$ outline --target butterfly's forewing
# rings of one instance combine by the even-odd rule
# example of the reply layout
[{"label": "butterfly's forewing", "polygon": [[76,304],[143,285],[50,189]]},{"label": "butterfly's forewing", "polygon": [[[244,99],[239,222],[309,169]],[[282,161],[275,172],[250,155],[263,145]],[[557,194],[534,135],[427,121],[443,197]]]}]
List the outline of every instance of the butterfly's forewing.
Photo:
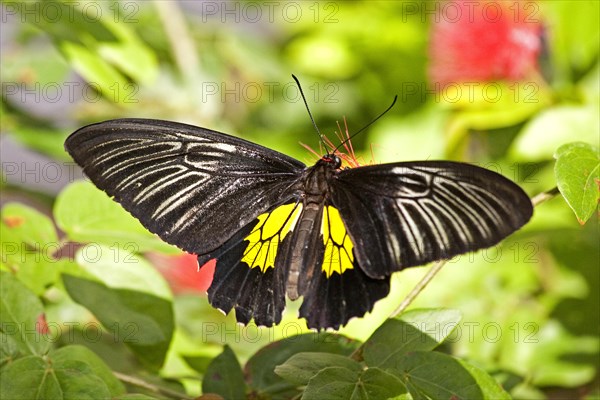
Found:
[{"label": "butterfly's forewing", "polygon": [[293,187],[304,167],[301,162],[277,152],[238,138],[198,127],[166,121],[139,119],[120,119],[89,125],[73,133],[65,143],[66,149],[94,183],[109,194],[151,231],[158,234],[162,239],[191,253],[204,254],[217,249],[239,230],[246,226],[260,214],[297,196]]},{"label": "butterfly's forewing", "polygon": [[441,161],[421,161],[368,166],[341,171],[332,184],[332,202],[339,210],[353,242],[355,253],[365,273],[372,278],[384,278],[394,272],[410,266],[422,265],[435,260],[450,258],[456,255],[494,245],[522,226],[530,219],[533,209],[530,199],[519,186],[498,174],[469,164]]}]

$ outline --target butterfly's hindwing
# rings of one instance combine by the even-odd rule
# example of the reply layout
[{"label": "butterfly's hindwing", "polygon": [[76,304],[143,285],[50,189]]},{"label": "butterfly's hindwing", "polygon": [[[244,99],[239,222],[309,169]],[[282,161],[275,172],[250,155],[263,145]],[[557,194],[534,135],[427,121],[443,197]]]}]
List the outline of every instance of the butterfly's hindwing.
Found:
[{"label": "butterfly's hindwing", "polygon": [[334,206],[325,205],[322,213],[319,248],[322,249],[320,258],[313,271],[304,271],[300,277],[299,286],[303,288],[301,292],[304,298],[300,311],[300,316],[306,318],[308,327],[312,328],[329,327],[336,329],[346,324],[350,318],[363,316],[366,312],[371,311],[376,301],[386,296],[389,291],[389,276],[382,279],[372,279],[365,274],[355,258],[353,244],[346,230],[342,217]]},{"label": "butterfly's hindwing", "polygon": [[218,248],[234,233],[251,222],[258,215],[295,196],[294,186],[304,167],[301,162],[277,152],[238,138],[202,128],[166,121],[135,119],[120,119],[87,126],[73,133],[66,141],[66,149],[82,167],[87,176],[100,188],[109,194],[151,231],[156,233],[164,240],[192,253],[203,254]]},{"label": "butterfly's hindwing", "polygon": [[320,271],[309,283],[308,289],[304,292],[304,299],[299,312],[300,316],[306,319],[308,327],[318,329],[329,327],[336,329],[344,325],[353,317],[362,317],[366,313],[372,311],[374,304],[379,300],[387,296],[389,292],[389,277],[378,279],[371,278],[364,273],[359,264],[355,261],[354,268],[345,270],[342,274],[334,273],[328,277],[326,271]]},{"label": "butterfly's hindwing", "polygon": [[322,229],[321,229],[325,247],[322,269],[328,279],[335,273],[342,274],[348,269],[354,268],[354,263],[353,244],[346,230],[338,210],[332,206],[326,206],[323,215]]},{"label": "butterfly's hindwing", "polygon": [[341,171],[333,184],[332,202],[339,210],[353,240],[355,252],[366,274],[374,278],[382,278],[404,268],[423,264],[494,245],[526,223],[532,215],[533,208],[530,199],[516,184],[496,173],[468,164],[440,161],[423,161],[369,166]]},{"label": "butterfly's hindwing", "polygon": [[248,323],[253,317],[257,325],[269,326],[280,322],[282,312],[285,306],[285,281],[287,274],[287,265],[281,265],[278,256],[283,251],[281,246],[294,228],[303,207],[299,202],[279,206],[261,215],[237,233],[215,252],[206,254],[199,258],[200,265],[212,258],[218,259],[212,283],[208,291],[209,300],[212,305],[228,313],[231,309],[235,309],[238,322]]}]

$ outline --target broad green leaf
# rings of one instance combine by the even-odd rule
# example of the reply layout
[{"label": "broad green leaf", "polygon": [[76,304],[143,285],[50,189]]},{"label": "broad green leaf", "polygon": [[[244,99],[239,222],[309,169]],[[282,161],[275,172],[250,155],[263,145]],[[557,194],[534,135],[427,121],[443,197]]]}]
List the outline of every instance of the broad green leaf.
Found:
[{"label": "broad green leaf", "polygon": [[414,326],[422,332],[430,337],[440,344],[451,334],[462,319],[462,315],[460,311],[455,309],[435,309],[413,309],[400,314],[399,319]]},{"label": "broad green leaf", "polygon": [[[99,9],[103,2],[100,2],[91,7],[83,7],[83,3],[46,0],[34,1],[27,2],[27,6],[15,7],[15,10],[21,13],[22,20],[35,25],[45,32],[55,41],[68,41],[80,43],[82,38],[87,36],[91,36],[99,40],[111,41],[116,39],[108,29],[101,23],[97,21],[103,16],[110,17],[114,14],[107,9]],[[87,8],[89,15],[84,12]],[[21,6],[26,2],[20,2]]]},{"label": "broad green leaf", "polygon": [[286,338],[272,343],[264,347],[249,359],[244,368],[245,375],[251,389],[269,394],[275,399],[291,398],[298,393],[293,385],[285,381],[274,372],[275,367],[283,363],[296,353],[305,352],[322,352],[349,356],[359,344],[343,336],[327,333],[307,333]]},{"label": "broad green leaf", "polygon": [[[554,385],[566,387],[578,387],[592,381],[596,373],[596,368],[592,360],[597,357],[600,347],[600,341],[595,332],[593,336],[574,335],[564,328],[562,324],[554,320],[547,323],[540,331],[537,336],[539,340],[535,354],[528,361],[528,370],[531,374],[531,382],[537,386],[549,386]],[[581,359],[577,359],[578,355]]]},{"label": "broad green leaf", "polygon": [[222,353],[211,362],[206,371],[202,383],[202,389],[203,393],[215,393],[220,395],[227,399],[241,399],[245,398],[246,392],[246,387],[244,379],[244,375],[240,365],[235,355],[229,346],[225,345]]},{"label": "broad green leaf", "polygon": [[73,183],[64,189],[58,197],[55,204],[54,213],[57,225],[66,232],[70,240],[86,243],[99,243],[111,246],[115,245],[121,248],[135,247],[140,252],[151,250],[169,253],[175,253],[180,251],[165,243],[148,231],[133,217],[118,204],[112,200],[104,193],[88,182],[79,181]]},{"label": "broad green leaf", "polygon": [[110,392],[111,396],[117,396],[125,393],[125,387],[115,376],[110,368],[106,365],[102,359],[86,347],[79,345],[68,345],[57,350],[49,355],[53,364],[67,363],[69,361],[80,361],[86,363],[92,370],[104,383]]},{"label": "broad green leaf", "polygon": [[[137,83],[149,85],[153,83],[158,75],[159,69],[156,54],[141,41],[137,37],[133,30],[128,29],[125,24],[112,23],[107,26],[119,37],[120,42],[103,42],[98,44],[98,53],[106,60],[132,78]],[[124,100],[136,100],[132,97]]]},{"label": "broad green leaf", "polygon": [[597,143],[600,136],[600,117],[597,111],[597,106],[581,106],[561,105],[546,109],[540,113],[525,126],[513,144],[510,152],[513,158],[534,161],[550,160],[558,147],[565,143],[576,141],[580,141],[588,143]]},{"label": "broad green leaf", "polygon": [[322,370],[310,380],[302,397],[303,400],[366,400],[371,399],[375,400],[392,398],[406,393],[406,389],[399,378],[389,373],[377,368],[370,368],[364,371],[358,370],[351,370],[341,367],[329,367]]},{"label": "broad green leaf", "polygon": [[484,371],[462,360],[458,360],[465,369],[475,380],[483,395],[483,399],[496,400],[511,400],[511,397],[494,378]]},{"label": "broad green leaf", "polygon": [[345,368],[351,371],[361,371],[362,367],[358,362],[346,356],[328,353],[308,352],[304,352],[295,354],[284,363],[275,368],[275,373],[283,378],[287,381],[297,385],[307,385],[310,379],[320,371],[328,367],[340,367]]},{"label": "broad green leaf", "polygon": [[60,249],[61,245],[59,241],[52,221],[46,216],[33,208],[17,203],[8,203],[2,209],[2,215],[0,227],[0,236],[2,240],[2,262],[6,263],[15,273],[17,278],[37,295],[43,294],[48,286],[56,282],[65,261],[54,258],[53,254]]},{"label": "broad green leaf", "polygon": [[115,397],[115,400],[156,400],[159,398],[148,396],[148,395],[136,393],[137,394],[127,394],[120,396]]},{"label": "broad green leaf", "polygon": [[210,364],[214,358],[206,356],[183,356],[184,361],[185,359],[186,364],[199,373],[204,374]]},{"label": "broad green leaf", "polygon": [[576,142],[561,146],[556,152],[555,174],[558,188],[568,204],[574,212],[580,224],[584,224],[589,219],[593,212],[597,209],[600,196],[600,153],[597,147],[592,146],[586,143]]},{"label": "broad green leaf", "polygon": [[539,14],[544,16],[545,23],[553,27],[550,53],[555,79],[561,84],[565,84],[565,81],[575,81],[574,75],[578,72],[585,69],[597,62],[599,43],[598,27],[600,23],[600,3],[595,0],[578,2],[578,7],[572,7],[572,3],[560,1],[543,1],[539,3],[541,9]]},{"label": "broad green leaf", "polygon": [[443,353],[427,351],[416,351],[407,354],[403,357],[398,359],[396,364],[388,371],[393,372],[402,379],[411,395],[416,399],[463,399],[467,400],[485,399],[483,392],[479,386],[478,382],[462,364],[459,360]]},{"label": "broad green leaf", "polygon": [[392,366],[407,353],[419,350],[431,350],[441,344],[445,338],[449,336],[462,317],[458,311],[449,309],[424,309],[410,311],[402,315],[400,320],[390,319],[379,327],[364,344],[363,357],[367,365],[388,368]]},{"label": "broad green leaf", "polygon": [[0,367],[1,369],[4,365],[13,361],[20,355],[19,350],[17,342],[9,335],[3,332],[0,332]]},{"label": "broad green leaf", "polygon": [[127,79],[113,66],[104,60],[98,52],[93,49],[88,45],[81,45],[71,42],[64,42],[59,46],[68,59],[70,64],[90,85],[110,101],[117,103],[128,104],[135,86],[128,83]]},{"label": "broad green leaf", "polygon": [[142,257],[136,254],[137,246],[128,246],[124,248],[117,246],[108,247],[101,244],[91,243],[78,250],[76,257],[77,263],[82,266],[85,270],[96,277],[110,288],[128,289],[151,294],[169,300],[172,296],[168,285],[159,272]]},{"label": "broad green leaf", "polygon": [[0,377],[0,397],[4,399],[21,399],[25,400],[48,399],[106,399],[111,397],[111,393],[101,378],[97,376],[89,365],[82,361],[72,360],[53,361],[36,356],[29,356],[17,360],[4,368]]},{"label": "broad green leaf", "polygon": [[0,271],[0,321],[1,331],[13,338],[17,345],[20,352],[24,354],[31,354],[42,355],[46,353],[49,347],[50,343],[36,328],[36,324],[38,320],[44,313],[44,309],[42,304],[38,297],[8,272]]},{"label": "broad green leaf", "polygon": [[171,302],[145,293],[122,289],[111,289],[101,283],[69,275],[63,273],[63,281],[66,289],[73,300],[87,308],[97,317],[101,324],[117,338],[131,348],[138,358],[151,368],[158,369],[164,361],[173,333],[173,312]]},{"label": "broad green leaf", "polygon": [[20,246],[21,242],[27,244],[31,250],[40,251],[52,245],[57,249],[58,237],[53,224],[49,217],[34,209],[23,204],[17,203],[8,203],[2,207],[1,218],[0,232],[3,244],[6,242],[15,243]]}]

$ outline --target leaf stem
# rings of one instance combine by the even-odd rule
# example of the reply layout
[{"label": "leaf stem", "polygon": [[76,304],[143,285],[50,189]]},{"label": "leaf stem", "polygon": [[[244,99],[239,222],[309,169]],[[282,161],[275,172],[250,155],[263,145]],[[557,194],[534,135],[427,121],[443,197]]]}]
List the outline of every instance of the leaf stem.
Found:
[{"label": "leaf stem", "polygon": [[132,376],[113,371],[113,374],[121,381],[129,384],[147,389],[153,392],[158,394],[162,394],[171,398],[177,399],[190,400],[194,400],[194,398],[173,390],[167,388],[161,387],[151,383],[147,382],[142,379]]},{"label": "leaf stem", "polygon": [[555,187],[547,191],[540,193],[532,198],[531,200],[534,207],[537,206],[542,203],[553,198],[560,193],[558,188],[556,187]]},{"label": "leaf stem", "polygon": [[442,268],[446,264],[447,260],[440,260],[431,268],[429,270],[426,274],[415,286],[411,291],[404,299],[398,307],[390,314],[389,318],[393,318],[405,311],[408,307],[420,293],[429,283]]}]

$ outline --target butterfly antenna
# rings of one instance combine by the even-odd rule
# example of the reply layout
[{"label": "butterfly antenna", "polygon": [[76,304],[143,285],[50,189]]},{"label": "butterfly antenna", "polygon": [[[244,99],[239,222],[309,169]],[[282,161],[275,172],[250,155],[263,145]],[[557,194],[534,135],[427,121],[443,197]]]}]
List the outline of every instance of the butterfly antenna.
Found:
[{"label": "butterfly antenna", "polygon": [[292,76],[296,83],[298,87],[306,108],[310,118],[317,133],[318,133],[321,143],[326,151],[327,151],[327,147],[322,134],[319,129],[316,123],[310,110],[306,99],[304,94],[300,83],[297,77],[293,74],[292,75]]},{"label": "butterfly antenna", "polygon": [[393,100],[393,101],[389,107],[378,116],[358,131],[351,135],[345,140],[336,147],[332,153],[334,154],[338,149],[347,143],[353,138],[373,124],[387,113],[395,105],[398,96],[396,95]]}]

